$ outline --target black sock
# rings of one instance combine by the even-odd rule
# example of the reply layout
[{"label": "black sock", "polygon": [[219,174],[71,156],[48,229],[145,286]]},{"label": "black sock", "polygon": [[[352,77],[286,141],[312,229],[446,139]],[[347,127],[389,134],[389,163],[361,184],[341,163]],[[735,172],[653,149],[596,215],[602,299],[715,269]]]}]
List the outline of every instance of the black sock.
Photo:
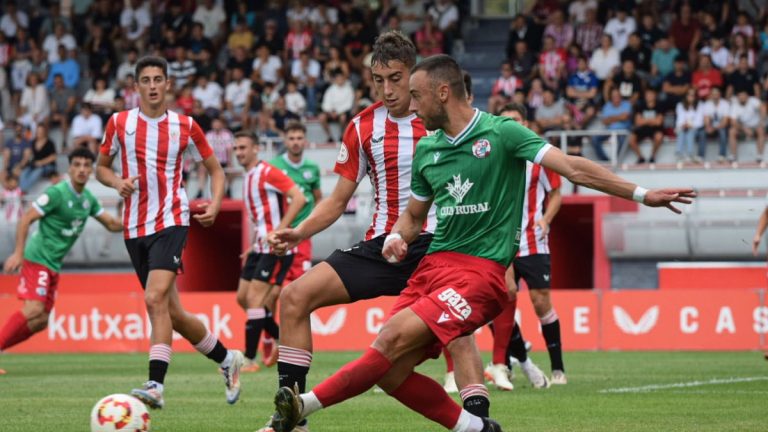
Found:
[{"label": "black sock", "polygon": [[264,324],[264,329],[274,340],[279,340],[279,327],[275,321],[272,313],[269,309],[265,309],[266,311],[266,316]]},{"label": "black sock", "polygon": [[306,377],[309,371],[309,367],[300,366],[288,363],[278,361],[277,367],[278,371],[279,387],[288,387],[293,389],[294,383],[298,384],[300,394],[306,392]]},{"label": "black sock", "polygon": [[257,319],[250,319],[246,321],[245,330],[246,346],[244,356],[253,361],[256,357],[261,333],[264,326],[265,318],[261,318]]},{"label": "black sock", "polygon": [[208,358],[218,363],[222,363],[226,358],[228,351],[224,345],[223,345],[219,339],[216,343],[212,351],[205,355]]},{"label": "black sock", "polygon": [[551,323],[542,325],[542,331],[547,347],[549,353],[552,370],[559,370],[564,371],[564,368],[562,356],[561,335],[560,330],[560,324],[559,319]]},{"label": "black sock", "polygon": [[510,355],[515,358],[521,363],[527,361],[527,351],[525,347],[525,342],[522,336],[519,325],[515,325],[510,340],[507,351],[507,362]]},{"label": "black sock", "polygon": [[463,408],[470,413],[479,417],[489,417],[489,413],[490,403],[489,399],[484,396],[476,395],[478,396],[472,396],[463,401]]},{"label": "black sock", "polygon": [[170,363],[160,360],[153,360],[155,359],[149,361],[149,380],[162,384],[164,383],[164,378],[167,372]]}]

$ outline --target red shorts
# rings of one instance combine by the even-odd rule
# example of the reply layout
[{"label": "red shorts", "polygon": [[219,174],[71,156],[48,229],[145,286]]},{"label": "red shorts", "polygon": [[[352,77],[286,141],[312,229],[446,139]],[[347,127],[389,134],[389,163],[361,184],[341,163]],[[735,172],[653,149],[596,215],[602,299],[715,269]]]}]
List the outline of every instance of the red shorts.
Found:
[{"label": "red shorts", "polygon": [[[425,256],[409,280],[407,286],[401,293],[391,312],[389,317],[408,307],[422,319],[438,339],[442,345],[446,345],[454,339],[471,333],[494,319],[504,308],[508,301],[508,295],[504,277],[506,269],[501,264],[485,259],[454,252],[439,252]],[[431,347],[428,354],[439,354],[439,347]],[[433,348],[437,348],[437,353],[433,353]]]},{"label": "red shorts", "polygon": [[59,274],[40,264],[24,260],[21,270],[21,276],[20,283],[17,289],[17,295],[19,299],[37,301],[44,303],[46,312],[50,312],[53,308],[56,292],[58,286]]},{"label": "red shorts", "polygon": [[296,280],[311,268],[312,264],[311,260],[312,256],[312,246],[311,239],[306,239],[297,245],[297,250],[294,254],[293,262],[285,279],[284,285]]}]

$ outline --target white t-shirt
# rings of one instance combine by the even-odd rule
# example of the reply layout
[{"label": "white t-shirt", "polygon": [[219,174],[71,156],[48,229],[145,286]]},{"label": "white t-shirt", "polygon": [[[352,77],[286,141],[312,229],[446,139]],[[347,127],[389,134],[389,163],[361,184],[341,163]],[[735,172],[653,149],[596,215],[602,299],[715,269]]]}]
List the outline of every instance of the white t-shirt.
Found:
[{"label": "white t-shirt", "polygon": [[202,5],[197,7],[193,15],[192,21],[201,23],[203,26],[203,35],[211,40],[216,37],[221,29],[223,24],[227,20],[223,9],[220,5],[215,4],[211,10],[207,9]]},{"label": "white t-shirt", "polygon": [[36,123],[37,122],[41,121],[50,114],[50,104],[47,90],[43,84],[39,84],[34,88],[27,86],[22,92],[20,104],[25,110],[25,114],[31,115]]},{"label": "white t-shirt", "polygon": [[760,124],[760,120],[761,102],[755,97],[749,97],[745,105],[741,105],[737,99],[734,100],[731,105],[730,117],[740,122],[744,126],[750,128],[757,128]]},{"label": "white t-shirt", "polygon": [[282,62],[278,56],[270,55],[265,63],[258,57],[254,59],[252,66],[255,71],[260,68],[260,77],[265,82],[271,82],[277,84],[279,81],[279,77],[278,73],[282,66]]},{"label": "white t-shirt", "polygon": [[676,107],[676,131],[682,131],[684,125],[687,125],[689,129],[696,129],[703,126],[703,120],[701,104],[686,109],[680,101]]},{"label": "white t-shirt", "polygon": [[609,20],[604,28],[604,33],[611,35],[613,42],[613,47],[620,51],[621,51],[627,46],[629,35],[636,30],[636,23],[634,17],[627,16],[623,22],[619,21],[616,17]]},{"label": "white t-shirt", "polygon": [[223,90],[219,84],[215,82],[208,82],[207,86],[204,88],[197,86],[193,89],[193,98],[200,101],[204,109],[214,108],[213,109],[221,110],[222,106],[222,102]]},{"label": "white t-shirt", "polygon": [[706,101],[701,105],[703,118],[710,118],[713,127],[719,127],[720,122],[729,117],[731,108],[729,102],[721,98],[716,105],[711,99]]},{"label": "white t-shirt", "polygon": [[459,14],[458,9],[453,3],[445,5],[434,4],[428,11],[428,12],[437,25],[438,29],[445,31],[448,27],[459,19]]},{"label": "white t-shirt", "polygon": [[576,23],[584,23],[586,20],[586,14],[587,10],[592,9],[597,10],[598,6],[596,0],[588,0],[586,1],[575,1],[570,4],[568,11],[569,17],[574,17]]},{"label": "white t-shirt", "polygon": [[78,137],[87,136],[98,139],[102,138],[103,131],[102,130],[102,120],[98,115],[92,114],[86,119],[82,114],[78,114],[74,118],[70,129],[72,137]]},{"label": "white t-shirt", "polygon": [[306,72],[302,67],[300,60],[294,60],[292,63],[291,74],[294,79],[300,83],[305,83],[308,78],[311,77],[319,80],[321,73],[321,68],[319,62],[313,59],[310,59],[306,69]]},{"label": "white t-shirt", "polygon": [[239,83],[235,81],[231,81],[226,87],[225,92],[225,100],[233,105],[233,107],[242,107],[246,105],[249,96],[251,85],[251,81],[248,79],[242,79]]},{"label": "white t-shirt", "polygon": [[[0,30],[5,34],[6,38],[13,38],[17,35],[18,27],[16,23],[8,14],[4,14],[0,20]],[[26,30],[29,26],[29,20],[27,14],[21,10],[17,10],[16,14],[16,18],[19,24]]]},{"label": "white t-shirt", "polygon": [[286,109],[291,112],[298,115],[302,115],[306,109],[307,103],[305,98],[300,92],[296,91],[291,93],[286,93],[285,96]]},{"label": "white t-shirt", "polygon": [[98,93],[93,89],[89,89],[85,94],[83,98],[84,101],[89,103],[94,106],[103,107],[108,111],[112,111],[112,105],[114,104],[116,95],[115,90],[111,88],[106,88],[102,93]]},{"label": "white t-shirt", "polygon": [[126,29],[126,35],[129,40],[136,40],[141,36],[145,29],[151,25],[151,19],[147,4],[145,2],[144,6],[137,9],[125,8],[122,12],[120,18],[120,26]]},{"label": "white t-shirt", "polygon": [[77,46],[75,38],[70,34],[64,34],[61,38],[57,38],[54,34],[49,34],[44,40],[42,47],[46,51],[49,64],[52,64],[59,61],[60,59],[58,52],[58,45],[64,45],[67,51],[75,49]]},{"label": "white t-shirt", "polygon": [[336,8],[329,6],[325,6],[325,14],[321,13],[320,8],[316,6],[311,11],[309,15],[309,21],[318,28],[326,23],[334,24],[335,25],[338,21],[338,12]]},{"label": "white t-shirt", "polygon": [[717,50],[712,50],[712,48],[708,46],[704,46],[700,51],[701,54],[708,55],[711,57],[712,64],[719,69],[724,69],[729,63],[731,57],[729,51],[726,47],[722,46]]},{"label": "white t-shirt", "polygon": [[598,79],[603,80],[610,78],[614,69],[620,65],[620,57],[619,52],[615,47],[611,47],[607,52],[599,48],[594,51],[588,65],[595,73]]}]

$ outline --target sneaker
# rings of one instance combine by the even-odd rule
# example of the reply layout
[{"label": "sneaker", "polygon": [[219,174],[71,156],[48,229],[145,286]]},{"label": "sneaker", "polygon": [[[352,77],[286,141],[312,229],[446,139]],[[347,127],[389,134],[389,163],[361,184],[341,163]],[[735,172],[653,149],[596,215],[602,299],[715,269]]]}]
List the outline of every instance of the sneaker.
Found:
[{"label": "sneaker", "polygon": [[275,347],[269,350],[270,352],[268,356],[265,351],[263,359],[263,364],[267,367],[271,367],[273,366],[277,363],[278,359],[279,349],[276,345]]},{"label": "sneaker", "polygon": [[554,385],[563,385],[567,384],[567,379],[565,374],[564,371],[560,370],[553,370],[551,376],[550,383]]},{"label": "sneaker", "polygon": [[486,367],[485,372],[486,376],[490,376],[491,377],[490,381],[498,388],[505,391],[510,391],[514,389],[514,385],[510,382],[508,373],[509,371],[505,364],[490,364]]},{"label": "sneaker", "polygon": [[163,393],[161,389],[160,384],[154,381],[147,381],[141,386],[143,388],[133,389],[130,394],[140,400],[150,408],[155,409],[162,409],[164,405]]},{"label": "sneaker", "polygon": [[497,422],[492,419],[488,418],[482,418],[483,424],[483,428],[481,432],[503,432],[501,427]]},{"label": "sneaker", "polygon": [[294,388],[284,387],[280,388],[276,394],[274,400],[276,411],[272,418],[272,427],[275,432],[291,432],[302,419],[301,413],[302,407],[302,402],[299,396],[298,386],[294,383]]},{"label": "sneaker", "polygon": [[509,356],[509,370],[508,374],[509,380],[510,382],[514,381],[515,377],[515,373],[514,370],[515,366],[519,367],[520,366],[520,362],[515,357],[511,356]]},{"label": "sneaker", "polygon": [[699,164],[703,162],[703,160],[700,156],[696,155],[695,154],[692,159],[694,163],[695,163]]},{"label": "sneaker", "polygon": [[246,373],[254,373],[260,371],[260,367],[258,363],[253,359],[244,358],[244,363],[240,370],[241,372]]},{"label": "sneaker", "polygon": [[530,359],[524,363],[521,363],[521,368],[523,373],[532,385],[534,388],[541,389],[550,387],[549,381],[544,373],[535,365],[531,359]]},{"label": "sneaker", "polygon": [[452,394],[459,393],[459,391],[456,383],[455,378],[454,372],[448,372],[445,376],[444,384],[443,388],[448,394]]},{"label": "sneaker", "polygon": [[[272,418],[270,418],[270,419],[265,426],[260,429],[259,429],[255,432],[275,432],[275,430],[272,426]],[[299,425],[295,426],[292,432],[309,432],[309,429],[308,424],[304,424],[306,425]]]},{"label": "sneaker", "polygon": [[239,350],[229,350],[229,353],[233,354],[231,364],[227,367],[222,367],[221,372],[225,381],[226,391],[225,391],[227,403],[232,404],[236,403],[239,398],[240,392],[240,384],[239,375],[244,363],[244,356]]},{"label": "sneaker", "polygon": [[646,159],[643,157],[639,157],[637,160],[636,164],[644,164],[646,163]]},{"label": "sneaker", "polygon": [[726,161],[726,157],[722,155],[718,156],[718,160],[717,158],[718,163],[725,163]]}]

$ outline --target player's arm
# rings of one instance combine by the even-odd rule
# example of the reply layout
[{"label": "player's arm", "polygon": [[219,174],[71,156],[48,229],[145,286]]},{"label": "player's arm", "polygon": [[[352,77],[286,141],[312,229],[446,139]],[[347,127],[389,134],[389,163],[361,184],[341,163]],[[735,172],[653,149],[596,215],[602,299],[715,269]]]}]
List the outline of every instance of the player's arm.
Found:
[{"label": "player's arm", "polygon": [[201,162],[208,172],[211,179],[212,198],[209,203],[200,204],[199,207],[205,209],[204,213],[193,216],[199,223],[205,227],[211,226],[214,222],[220,210],[225,188],[225,173],[219,162],[214,155],[210,155]]},{"label": "player's arm", "polygon": [[553,146],[549,146],[546,152],[538,163],[566,178],[573,183],[603,192],[607,194],[639,202],[650,207],[665,207],[678,214],[682,212],[672,204],[674,203],[690,204],[696,195],[692,188],[674,188],[647,190],[620,177],[602,166],[583,157],[569,156]]},{"label": "player's arm", "polygon": [[18,222],[16,232],[16,242],[14,252],[5,260],[3,268],[4,272],[8,273],[12,273],[18,270],[21,266],[23,259],[23,251],[31,224],[43,217],[43,214],[38,211],[33,205],[24,214]]},{"label": "player's arm", "polygon": [[410,198],[406,208],[401,214],[384,243],[382,250],[382,255],[390,262],[398,262],[407,254],[407,245],[415,240],[421,232],[428,214],[430,208],[432,204],[432,197],[424,200],[418,198],[412,195]]},{"label": "player's arm", "polygon": [[115,232],[120,232],[124,229],[121,219],[118,218],[110,214],[103,210],[98,216],[95,216],[95,219],[103,225],[108,231]]},{"label": "player's arm", "polygon": [[298,186],[295,185],[286,192],[287,197],[290,199],[290,203],[287,208],[285,213],[277,229],[283,229],[289,227],[292,222],[307,202],[306,198]]},{"label": "player's arm", "polygon": [[768,206],[766,206],[761,213],[758,223],[755,235],[753,239],[752,246],[753,255],[757,256],[758,248],[765,231],[768,226]]},{"label": "player's arm", "polygon": [[139,176],[135,176],[127,178],[122,178],[115,173],[112,167],[114,156],[106,155],[102,153],[97,160],[96,177],[99,182],[108,187],[113,188],[117,191],[122,198],[127,198],[135,192],[136,188],[136,182],[139,178]]},{"label": "player's arm", "polygon": [[342,176],[339,176],[336,186],[330,195],[317,204],[310,214],[295,230],[302,240],[308,238],[332,225],[344,212],[357,187],[357,183]]},{"label": "player's arm", "polygon": [[315,202],[316,206],[322,199],[322,193],[321,189],[317,188],[315,189],[313,189],[312,192]]},{"label": "player's arm", "polygon": [[556,215],[558,213],[562,203],[562,195],[559,187],[551,190],[548,195],[548,200],[546,208],[539,223],[542,230],[541,234],[542,238],[548,235],[552,221]]}]

